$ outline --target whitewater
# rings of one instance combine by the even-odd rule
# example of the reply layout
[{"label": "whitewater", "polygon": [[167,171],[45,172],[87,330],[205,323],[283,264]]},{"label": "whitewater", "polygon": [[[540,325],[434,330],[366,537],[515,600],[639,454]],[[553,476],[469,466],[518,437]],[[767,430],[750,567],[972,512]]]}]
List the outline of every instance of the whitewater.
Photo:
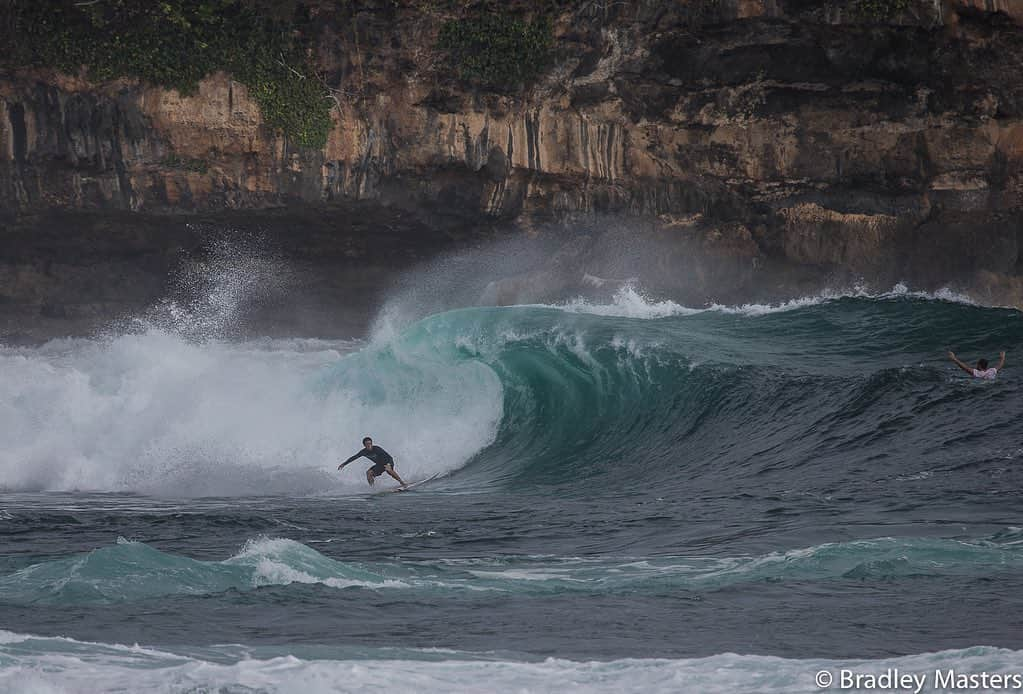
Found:
[{"label": "whitewater", "polygon": [[[521,306],[463,306],[415,312],[386,308],[368,340],[234,338],[225,327],[236,320],[239,286],[212,290],[199,305],[163,304],[147,315],[96,336],[0,348],[0,688],[16,692],[162,691],[378,692],[580,691],[815,692],[818,674],[914,672],[934,672],[1023,674],[1023,523],[1019,515],[1023,429],[1015,361],[1023,324],[1015,310],[979,306],[955,292],[836,290],[777,304],[689,307],[644,293],[639,282],[623,285],[605,301],[580,299]],[[390,479],[368,488],[359,463],[337,472],[366,434],[388,450],[406,480],[435,479],[411,493],[389,495]],[[949,348],[968,360],[1009,350],[1007,369],[994,383],[973,383],[946,360]]]}]

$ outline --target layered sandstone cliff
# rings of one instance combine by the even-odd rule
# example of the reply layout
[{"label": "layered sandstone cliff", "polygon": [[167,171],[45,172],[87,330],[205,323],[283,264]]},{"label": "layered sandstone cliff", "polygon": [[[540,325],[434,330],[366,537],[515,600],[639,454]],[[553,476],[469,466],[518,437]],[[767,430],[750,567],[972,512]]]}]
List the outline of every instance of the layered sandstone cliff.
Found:
[{"label": "layered sandstone cliff", "polygon": [[[538,81],[523,90],[497,94],[456,80],[437,45],[438,28],[461,11],[443,3],[382,1],[316,5],[321,31],[314,60],[332,93],[334,126],[325,148],[304,150],[266,127],[246,88],[222,72],[209,76],[191,96],[127,81],[99,84],[39,70],[0,75],[0,203],[8,222],[55,208],[184,213],[362,200],[413,211],[423,220],[452,215],[474,225],[511,224],[533,230],[610,215],[637,220],[687,272],[679,286],[697,300],[759,288],[796,292],[802,277],[962,284],[990,302],[1022,304],[1023,255],[1023,0],[921,0],[881,22],[856,15],[852,3],[797,0],[695,0],[568,3],[554,21],[554,60]],[[670,287],[680,265],[661,268],[661,284]]]}]

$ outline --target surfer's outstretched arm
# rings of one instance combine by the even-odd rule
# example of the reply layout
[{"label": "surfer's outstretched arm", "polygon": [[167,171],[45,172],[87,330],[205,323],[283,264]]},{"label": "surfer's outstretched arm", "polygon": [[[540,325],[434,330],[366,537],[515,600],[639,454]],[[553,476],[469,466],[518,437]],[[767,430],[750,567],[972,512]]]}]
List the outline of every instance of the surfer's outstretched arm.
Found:
[{"label": "surfer's outstretched arm", "polygon": [[948,354],[949,358],[961,369],[971,375],[973,375],[973,369],[959,360],[953,352],[949,351]]},{"label": "surfer's outstretched arm", "polygon": [[364,451],[360,451],[355,454],[345,461],[338,466],[338,470],[340,470],[345,466],[360,457],[364,456]]},{"label": "surfer's outstretched arm", "polygon": [[1001,351],[999,357],[1000,355],[1000,360],[996,368],[1000,372],[1004,368],[1006,351]]}]

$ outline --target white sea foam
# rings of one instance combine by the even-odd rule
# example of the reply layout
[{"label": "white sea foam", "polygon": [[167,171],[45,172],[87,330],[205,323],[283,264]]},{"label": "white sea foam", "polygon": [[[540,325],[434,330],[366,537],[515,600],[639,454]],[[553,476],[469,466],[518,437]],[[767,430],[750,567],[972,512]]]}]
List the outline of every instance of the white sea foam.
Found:
[{"label": "white sea foam", "polygon": [[59,339],[36,348],[0,347],[0,489],[15,491],[60,490],[137,491],[159,496],[228,496],[282,493],[330,493],[366,487],[361,471],[336,472],[336,464],[360,448],[362,437],[370,434],[396,458],[399,472],[413,479],[456,468],[493,440],[502,411],[501,385],[496,375],[484,366],[436,363],[414,352],[379,361],[377,357],[393,345],[292,338],[233,341],[226,338],[244,321],[246,305],[285,287],[290,272],[281,263],[237,240],[213,245],[208,261],[185,266],[176,278],[177,298],[164,300],[126,329],[95,339]]},{"label": "white sea foam", "polygon": [[410,588],[409,584],[393,579],[389,579],[366,572],[363,576],[338,576],[353,570],[293,540],[282,538],[260,538],[249,541],[239,552],[224,563],[228,565],[247,565],[252,571],[252,583],[254,587],[273,585],[286,585],[294,583],[321,584],[340,589],[354,587],[373,588]]},{"label": "white sea foam", "polygon": [[35,349],[0,347],[0,482],[7,490],[73,490],[138,491],[159,495],[234,495],[250,493],[312,493],[366,485],[361,473],[352,468],[340,475],[334,467],[360,447],[361,438],[369,433],[396,458],[400,472],[414,478],[454,469],[491,441],[502,413],[501,387],[496,375],[480,365],[425,364],[423,388],[415,390],[417,361],[409,356],[413,375],[374,371],[371,354],[353,368],[379,392],[371,399],[350,384],[331,381],[346,358],[320,344],[308,350],[259,343],[197,342],[153,328],[147,332],[94,340],[65,340]]},{"label": "white sea foam", "polygon": [[823,670],[838,678],[843,668],[855,673],[880,675],[893,669],[927,677],[926,692],[935,691],[935,671],[953,669],[958,674],[1019,672],[1023,664],[1023,651],[978,647],[876,660],[795,659],[726,653],[702,658],[579,661],[549,658],[543,661],[519,660],[439,649],[404,650],[382,649],[347,655],[339,649],[337,658],[306,659],[284,650],[261,657],[251,657],[252,648],[238,645],[190,649],[187,655],[161,649],[86,642],[65,638],[42,638],[0,631],[0,689],[11,694],[74,693],[109,691],[254,691],[310,694],[352,692],[479,692],[488,691],[597,693],[630,691],[659,692],[745,692],[798,694],[822,691],[814,677]]},{"label": "white sea foam", "polygon": [[276,585],[288,585],[293,583],[314,584],[321,584],[340,589],[354,587],[375,588],[406,588],[410,586],[400,581],[392,580],[372,581],[315,576],[304,571],[298,570],[283,562],[267,558],[263,558],[256,563],[253,584],[256,587]]},{"label": "white sea foam", "polygon": [[844,289],[827,289],[815,294],[771,304],[753,303],[734,305],[711,303],[703,307],[687,307],[670,300],[651,298],[634,283],[627,283],[616,292],[609,303],[595,303],[582,299],[555,304],[545,304],[540,306],[576,313],[631,318],[652,319],[712,312],[744,315],[752,317],[786,312],[819,305],[845,298],[859,298],[884,300],[909,299],[958,303],[969,305],[977,305],[975,301],[967,295],[950,288],[942,288],[932,292],[910,290],[904,283],[895,284],[890,290],[878,292],[860,286]]},{"label": "white sea foam", "polygon": [[617,291],[609,304],[595,304],[582,299],[576,299],[562,304],[548,305],[549,307],[571,312],[608,316],[653,319],[681,315],[689,315],[701,312],[702,309],[688,308],[670,300],[657,300],[647,297],[634,284],[626,284]]}]

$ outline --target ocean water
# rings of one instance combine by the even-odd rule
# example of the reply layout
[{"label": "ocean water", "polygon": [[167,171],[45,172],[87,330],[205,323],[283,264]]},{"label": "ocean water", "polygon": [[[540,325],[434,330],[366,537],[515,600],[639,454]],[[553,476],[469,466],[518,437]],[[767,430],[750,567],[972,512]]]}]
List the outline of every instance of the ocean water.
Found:
[{"label": "ocean water", "polygon": [[[0,692],[815,692],[819,671],[831,673],[834,691],[877,691],[866,679],[840,687],[843,675],[924,674],[924,691],[957,690],[934,673],[1023,675],[1023,415],[1016,364],[1023,323],[1017,311],[976,306],[951,293],[832,294],[771,306],[688,308],[625,287],[609,302],[449,310],[420,317],[362,342],[297,339],[227,340],[153,322],[91,338],[0,349]],[[437,477],[408,493],[393,494],[390,478],[366,485],[363,461],[336,471],[367,433],[394,456],[407,481]],[[950,347],[967,360],[1009,349],[1008,367],[996,382],[972,382],[945,359]],[[987,681],[969,691],[1007,691]]]}]

